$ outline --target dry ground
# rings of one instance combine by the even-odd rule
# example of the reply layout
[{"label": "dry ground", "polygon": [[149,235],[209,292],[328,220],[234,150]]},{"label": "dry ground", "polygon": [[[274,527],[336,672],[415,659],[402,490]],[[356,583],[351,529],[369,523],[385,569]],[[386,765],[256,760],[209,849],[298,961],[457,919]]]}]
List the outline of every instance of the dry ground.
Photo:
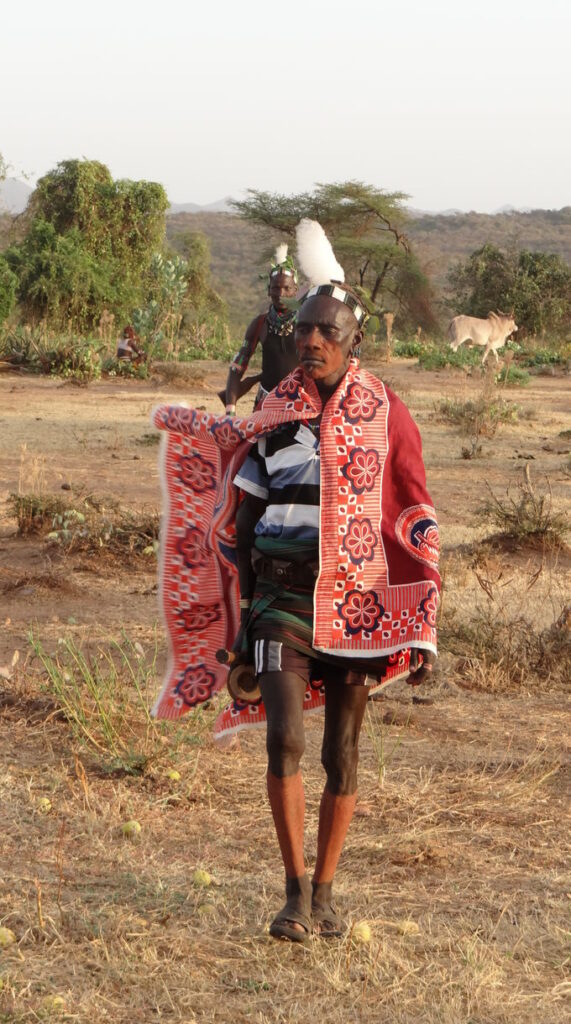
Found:
[{"label": "dry ground", "polygon": [[[283,900],[281,871],[264,792],[264,735],[251,734],[222,754],[209,741],[214,707],[166,731],[155,766],[141,777],[105,769],[105,761],[78,742],[45,689],[45,678],[27,640],[30,628],[49,654],[63,638],[102,653],[125,635],[142,649],[151,688],[157,686],[165,647],[157,616],[154,558],[66,552],[38,537],[17,537],[13,520],[5,516],[0,531],[0,758],[0,788],[2,801],[0,925],[12,930],[17,942],[0,951],[0,1021],[19,1023],[58,1018],[87,1024],[160,1021],[277,1024],[314,1021],[414,1024],[563,1024],[569,995],[568,746],[569,707],[562,676],[551,678],[540,662],[520,679],[507,679],[504,653],[474,663],[462,649],[463,624],[527,622],[529,632],[551,626],[569,594],[569,556],[519,548],[490,551],[474,514],[489,482],[498,495],[517,482],[527,462],[537,486],[548,476],[556,507],[569,507],[569,442],[560,432],[571,429],[568,378],[534,378],[529,388],[504,392],[521,407],[518,422],[501,427],[476,460],[459,457],[465,438],[435,415],[435,405],[443,396],[465,400],[480,391],[481,381],[451,372],[423,373],[412,361],[397,361],[380,371],[412,409],[422,432],[429,483],[442,528],[445,582],[443,629],[448,638],[433,688],[414,695],[400,684],[371,705],[362,745],[359,806],[336,883],[339,903],[351,924],[367,920],[372,941],[313,942],[307,949],[272,942],[266,925]],[[225,368],[204,363],[186,383],[105,381],[86,388],[12,375],[0,379],[1,502],[18,490],[77,498],[88,493],[134,511],[159,509],[157,451],[148,422],[151,406],[172,398],[216,409]],[[307,853],[311,863],[322,775],[319,765],[320,719],[307,723]],[[134,842],[123,837],[121,824],[135,818],[143,827]],[[214,881],[205,889],[192,882],[195,868],[206,868]],[[167,777],[175,766],[181,779]]]}]

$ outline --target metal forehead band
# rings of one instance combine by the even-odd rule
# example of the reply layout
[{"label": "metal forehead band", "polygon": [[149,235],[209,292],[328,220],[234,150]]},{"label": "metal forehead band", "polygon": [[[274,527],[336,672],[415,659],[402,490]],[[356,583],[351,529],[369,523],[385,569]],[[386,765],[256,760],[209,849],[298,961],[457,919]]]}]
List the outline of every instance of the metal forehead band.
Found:
[{"label": "metal forehead band", "polygon": [[367,318],[367,313],[359,303],[355,297],[340,286],[332,284],[323,284],[312,288],[307,292],[304,298],[306,299],[317,295],[324,294],[336,299],[349,307],[357,320],[360,327]]},{"label": "metal forehead band", "polygon": [[296,277],[295,272],[289,269],[285,269],[280,266],[273,268],[270,273],[270,277],[273,277],[282,274],[285,276],[289,276]]}]

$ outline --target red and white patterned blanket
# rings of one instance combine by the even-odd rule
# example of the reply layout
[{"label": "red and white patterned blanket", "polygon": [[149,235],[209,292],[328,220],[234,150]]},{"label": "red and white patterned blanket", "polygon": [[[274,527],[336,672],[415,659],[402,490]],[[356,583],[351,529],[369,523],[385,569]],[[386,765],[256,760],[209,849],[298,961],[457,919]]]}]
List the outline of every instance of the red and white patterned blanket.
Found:
[{"label": "red and white patterned blanket", "polygon": [[[436,652],[436,612],[440,579],[438,572],[438,527],[426,484],[419,432],[405,406],[384,384],[354,361],[322,413],[321,436],[320,574],[316,586],[313,647],[339,656],[391,657],[386,682],[407,671],[409,644]],[[221,647],[231,648],[238,630],[239,599],[235,554],[235,515],[239,494],[231,481],[256,439],[284,422],[311,419],[321,412],[321,401],[315,385],[298,368],[266,398],[261,409],[245,418],[220,416],[175,405],[160,406],[152,412],[153,425],[166,432],[161,452],[164,507],[160,561],[160,596],[169,644],[169,661],[165,681],[153,711],[157,717],[175,718],[208,699],[225,685],[228,668],[216,662],[215,653]],[[215,724],[217,738],[266,721],[262,703],[255,705],[230,705]],[[307,688],[306,709],[312,711],[323,704],[322,690]]]}]

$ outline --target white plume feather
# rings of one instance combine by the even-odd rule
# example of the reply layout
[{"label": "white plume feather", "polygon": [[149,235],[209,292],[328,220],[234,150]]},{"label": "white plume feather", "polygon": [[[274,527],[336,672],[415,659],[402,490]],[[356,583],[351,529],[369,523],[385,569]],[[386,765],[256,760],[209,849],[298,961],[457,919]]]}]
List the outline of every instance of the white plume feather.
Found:
[{"label": "white plume feather", "polygon": [[329,283],[331,280],[344,281],[344,271],[337,260],[330,242],[320,224],[316,221],[305,218],[297,225],[296,231],[298,264],[311,286]]},{"label": "white plume feather", "polygon": [[285,243],[283,243],[278,245],[275,251],[273,261],[275,266],[279,266],[286,260],[288,251],[288,245]]}]

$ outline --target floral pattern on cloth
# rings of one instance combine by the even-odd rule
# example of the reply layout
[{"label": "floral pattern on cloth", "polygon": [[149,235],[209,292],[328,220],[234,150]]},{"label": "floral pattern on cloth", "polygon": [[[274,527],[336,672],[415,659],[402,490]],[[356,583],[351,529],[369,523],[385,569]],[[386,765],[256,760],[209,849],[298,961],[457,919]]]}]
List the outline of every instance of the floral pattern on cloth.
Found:
[{"label": "floral pattern on cloth", "polygon": [[216,679],[215,674],[208,670],[204,663],[193,667],[188,667],[181,675],[174,689],[175,703],[182,709],[191,709],[211,698],[216,689]]},{"label": "floral pattern on cloth", "polygon": [[362,592],[358,590],[350,590],[338,607],[339,615],[344,619],[347,632],[354,635],[362,632],[370,635],[379,627],[385,610],[378,600],[378,594],[374,591]]},{"label": "floral pattern on cloth", "polygon": [[179,614],[179,621],[183,628],[189,633],[203,630],[209,625],[220,620],[221,614],[220,604],[216,603],[210,606],[194,605],[187,608],[181,608]]},{"label": "floral pattern on cloth", "polygon": [[353,492],[357,494],[372,490],[375,485],[375,481],[381,469],[379,454],[375,449],[354,448],[351,452],[348,461],[342,468],[342,472],[348,481]]},{"label": "floral pattern on cloth", "polygon": [[426,505],[417,505],[403,511],[396,522],[396,534],[399,541],[412,557],[432,567],[437,567],[439,558],[439,534],[434,507]]},{"label": "floral pattern on cloth", "polygon": [[358,564],[365,560],[371,561],[375,555],[375,550],[379,542],[378,538],[373,529],[370,519],[357,517],[349,521],[347,532],[342,542],[342,547],[347,553],[354,564]]},{"label": "floral pattern on cloth", "polygon": [[[224,687],[228,669],[214,658],[218,648],[231,648],[239,626],[239,599],[235,552],[235,515],[240,495],[232,481],[254,442],[285,423],[321,418],[321,496],[320,573],[316,583],[313,646],[316,651],[347,658],[388,657],[391,679],[407,672],[409,645],[436,651],[436,606],[440,581],[436,567],[437,525],[425,485],[419,433],[402,402],[355,359],[324,409],[314,383],[298,367],[267,396],[261,408],[242,419],[167,404],[152,411],[152,423],[164,433],[161,452],[164,511],[160,548],[159,593],[167,635],[169,656],[165,681],[152,713],[160,718],[177,718]],[[214,730],[217,736],[266,721],[262,702],[244,707],[232,704],[222,713]],[[306,708],[313,711],[324,703],[320,690],[311,689]]]},{"label": "floral pattern on cloth", "polygon": [[436,628],[438,600],[438,593],[435,587],[430,590],[428,595],[422,599],[419,606],[422,612],[424,621],[430,626]]},{"label": "floral pattern on cloth", "polygon": [[351,423],[355,423],[361,421],[369,421],[373,419],[377,411],[383,403],[383,400],[370,389],[358,383],[355,383],[350,385],[345,396],[340,403],[340,408],[344,411],[346,420]]},{"label": "floral pattern on cloth", "polygon": [[216,468],[214,464],[195,453],[191,453],[189,456],[181,458],[180,463],[180,477],[183,484],[199,493],[206,490],[213,490],[216,486]]},{"label": "floral pattern on cloth", "polygon": [[300,398],[300,383],[292,374],[282,380],[277,386],[274,391],[275,396],[279,398],[287,398],[291,400]]},{"label": "floral pattern on cloth", "polygon": [[203,544],[203,540],[201,532],[196,527],[188,527],[181,537],[177,538],[176,545],[176,550],[181,557],[187,569],[192,569],[206,565],[207,557]]}]

